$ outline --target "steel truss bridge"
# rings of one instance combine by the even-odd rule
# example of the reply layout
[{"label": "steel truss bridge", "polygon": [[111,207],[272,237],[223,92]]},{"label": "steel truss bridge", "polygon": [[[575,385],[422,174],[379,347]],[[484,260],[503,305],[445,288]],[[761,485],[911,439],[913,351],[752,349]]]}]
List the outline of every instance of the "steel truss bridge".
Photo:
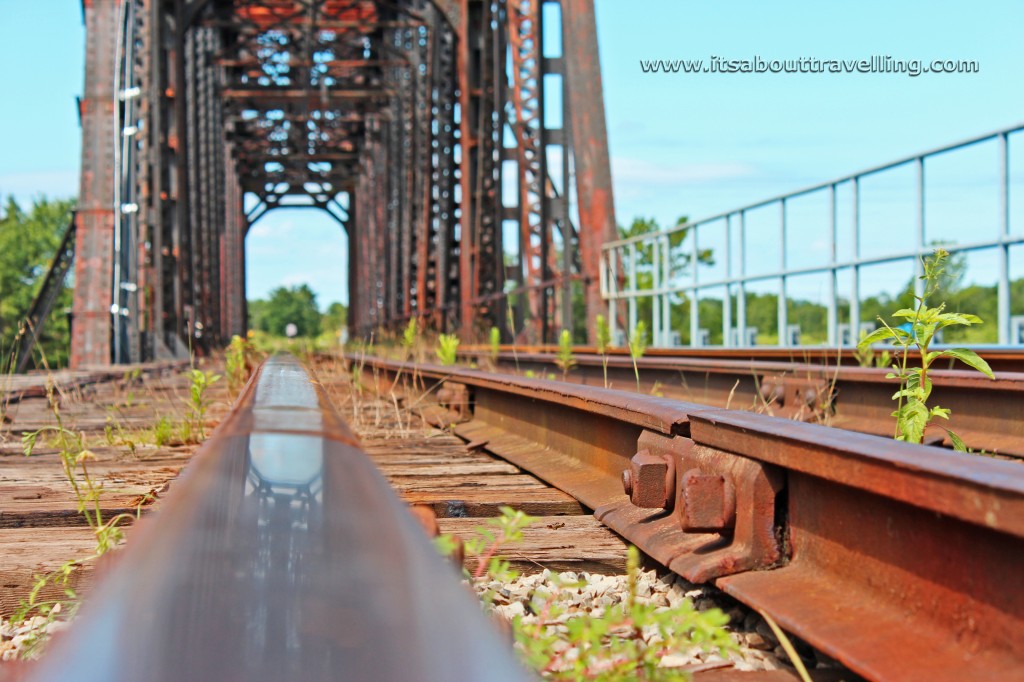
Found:
[{"label": "steel truss bridge", "polygon": [[354,335],[403,325],[411,316],[470,340],[494,326],[529,342],[545,342],[572,325],[574,301],[586,303],[588,322],[600,311],[600,245],[616,236],[593,0],[86,0],[84,7],[87,35],[85,90],[80,105],[83,141],[80,201],[74,226],[75,283],[72,365],[95,365],[167,357],[215,347],[246,328],[244,239],[249,228],[271,210],[301,206],[327,211],[348,234],[350,326]]}]

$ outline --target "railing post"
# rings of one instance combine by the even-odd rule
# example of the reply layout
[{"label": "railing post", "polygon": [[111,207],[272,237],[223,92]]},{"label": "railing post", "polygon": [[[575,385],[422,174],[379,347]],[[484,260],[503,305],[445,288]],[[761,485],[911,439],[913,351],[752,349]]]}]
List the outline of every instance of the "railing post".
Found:
[{"label": "railing post", "polygon": [[651,254],[651,278],[652,290],[651,294],[652,324],[652,335],[651,339],[653,347],[662,345],[661,303],[661,286],[660,239],[654,238],[650,242]]},{"label": "railing post", "polygon": [[860,266],[858,262],[860,257],[860,226],[859,222],[860,218],[859,206],[860,192],[859,176],[853,178],[852,214],[852,246],[854,263],[852,270],[850,309],[851,341],[854,346],[859,342],[860,334]]},{"label": "railing post", "polygon": [[922,259],[925,248],[925,176],[924,157],[917,157],[917,226],[916,243],[918,255],[915,260],[914,294],[918,297],[922,296],[924,291],[924,283],[922,279],[924,273]]},{"label": "railing post", "polygon": [[830,266],[828,283],[829,291],[827,314],[827,342],[829,346],[835,347],[839,345],[838,330],[837,271],[836,267],[837,255],[837,217],[836,184],[832,184],[830,188],[830,201],[829,214],[830,224],[828,233]]},{"label": "railing post", "polygon": [[786,250],[787,246],[787,230],[786,199],[782,198],[780,202],[780,218],[781,272],[783,273],[780,279],[780,290],[778,300],[778,346],[788,347],[788,313],[787,280],[786,274],[787,266]]},{"label": "railing post", "polygon": [[[671,294],[666,291],[662,294],[662,315],[664,339],[662,345],[667,346],[671,345],[671,334],[672,330],[671,311]],[[663,289],[667,290],[670,286],[671,278],[671,244],[668,236],[664,236],[662,246],[662,257],[663,261],[662,266]]]},{"label": "railing post", "polygon": [[699,299],[697,286],[699,281],[698,272],[699,244],[698,246],[698,228],[696,224],[690,228],[693,236],[691,265],[692,267],[692,280],[693,288],[691,292],[690,303],[690,342],[691,347],[696,347],[700,345],[699,340]]},{"label": "railing post", "polygon": [[999,279],[997,287],[997,308],[998,342],[1001,346],[1011,344],[1010,325],[1011,311],[1009,269],[1009,244],[1005,241],[1010,233],[1010,217],[1009,198],[1010,188],[1008,135],[1004,132],[999,137],[1000,211],[1000,231],[999,238],[1002,242],[999,247]]},{"label": "railing post", "polygon": [[628,306],[628,317],[629,329],[626,330],[627,338],[637,326],[637,270],[636,266],[637,254],[636,242],[629,243],[629,266],[628,273],[629,277]]},{"label": "railing post", "polygon": [[746,268],[745,264],[746,244],[746,210],[741,210],[739,214],[740,218],[739,225],[739,238],[738,243],[739,251],[738,256],[740,276],[741,280],[738,289],[737,314],[737,326],[739,339],[737,345],[741,347],[746,346],[746,293],[745,284]]},{"label": "railing post", "polygon": [[[731,283],[726,283],[723,299],[723,346],[728,347],[732,346],[730,337],[732,324],[731,313],[731,291],[732,287]],[[732,277],[731,248],[732,224],[732,215],[730,214],[726,219],[725,259],[726,269],[726,279],[731,281]]]}]

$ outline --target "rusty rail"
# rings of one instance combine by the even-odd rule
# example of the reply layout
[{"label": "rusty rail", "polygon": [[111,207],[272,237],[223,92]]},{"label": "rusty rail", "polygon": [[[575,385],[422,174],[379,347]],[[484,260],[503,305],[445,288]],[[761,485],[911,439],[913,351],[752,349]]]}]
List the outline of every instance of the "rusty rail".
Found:
[{"label": "rusty rail", "polygon": [[[742,358],[736,355],[694,357],[687,354],[662,354],[639,358],[637,362],[643,391],[710,406],[749,409],[779,417],[809,421],[858,432],[891,436],[894,425],[892,395],[896,389],[894,380],[886,379],[887,369],[837,365],[834,359],[818,355],[787,362],[780,359]],[[1015,457],[1024,457],[1024,372],[998,371],[994,381],[973,370],[935,369],[930,374],[933,380],[933,403],[952,409],[951,420],[935,424],[926,434],[927,443],[950,445],[945,427],[952,429],[972,448]],[[497,366],[500,370],[562,375],[551,352],[519,352],[499,352]],[[588,385],[603,386],[604,378],[601,355],[581,353],[576,355],[577,366],[564,379]],[[631,357],[618,354],[607,357],[609,382],[615,387],[631,390],[636,386]],[[465,352],[462,358],[490,364],[491,353],[477,350]]]},{"label": "rusty rail", "polygon": [[403,680],[521,680],[527,677],[497,635],[491,631],[473,597],[462,586],[367,457],[320,387],[291,356],[268,359],[247,387],[231,413],[199,451],[160,512],[141,524],[111,573],[97,587],[65,639],[56,642],[30,677],[36,680],[324,680],[347,679]]},{"label": "rusty rail", "polygon": [[968,455],[747,412],[727,410],[627,392],[432,365],[409,365],[361,356],[358,360],[386,392],[398,374],[437,395],[457,434],[523,468],[581,500],[601,520],[657,560],[692,581],[711,582],[743,602],[773,616],[780,624],[859,674],[874,680],[1024,679],[1024,512],[1024,468],[1018,463]]},{"label": "rusty rail", "polygon": [[[852,347],[803,346],[799,347],[755,346],[727,348],[726,347],[703,347],[647,348],[644,357],[650,358],[684,358],[715,360],[772,361],[830,366],[837,364],[854,367],[861,365]],[[981,346],[974,349],[997,372],[1024,372],[1024,348],[1017,346]],[[501,353],[538,354],[554,354],[559,350],[557,345],[506,345],[499,346]],[[489,356],[492,350],[488,345],[472,345],[460,346],[459,355]],[[598,350],[593,346],[573,346],[576,353],[582,355],[598,355]],[[628,348],[616,346],[606,350],[609,356],[629,357]],[[953,368],[967,368],[962,364],[957,362]]]}]

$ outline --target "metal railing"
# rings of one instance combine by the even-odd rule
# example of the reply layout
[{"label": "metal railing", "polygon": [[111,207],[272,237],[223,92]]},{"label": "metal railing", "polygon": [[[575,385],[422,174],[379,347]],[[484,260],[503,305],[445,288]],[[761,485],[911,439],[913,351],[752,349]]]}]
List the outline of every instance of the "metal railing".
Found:
[{"label": "metal railing", "polygon": [[[707,345],[708,332],[701,327],[699,303],[711,289],[724,290],[722,305],[722,345],[729,346],[754,345],[756,331],[748,329],[746,307],[749,284],[777,281],[777,329],[779,346],[800,345],[790,334],[788,285],[794,276],[826,275],[825,309],[828,346],[852,345],[862,325],[872,323],[861,319],[862,273],[864,267],[901,261],[913,262],[915,288],[920,292],[921,258],[933,252],[926,209],[926,162],[938,156],[993,141],[997,144],[998,223],[992,237],[942,245],[952,254],[992,250],[997,253],[997,336],[999,345],[1024,345],[1024,317],[1011,315],[1010,249],[1013,245],[1024,244],[1024,232],[1011,233],[1010,137],[1024,130],[1024,122],[1014,126],[938,148],[668,229],[607,243],[602,248],[600,279],[601,292],[609,307],[609,321],[616,336],[618,301],[626,301],[628,327],[634,329],[638,321],[638,301],[649,298],[653,346],[673,346],[671,321],[675,295],[688,298],[689,346]],[[914,246],[866,255],[862,254],[862,182],[865,178],[903,167],[914,169]],[[820,229],[827,242],[827,256],[820,262],[794,267],[786,261],[791,245],[789,212],[794,199],[815,195],[827,198],[828,217]],[[749,221],[752,212],[778,209],[778,239],[781,246],[779,263],[763,272],[747,272]],[[724,228],[725,276],[701,277],[701,238],[721,237]],[[849,192],[850,249],[840,256],[839,216],[837,193]],[[839,295],[839,276],[849,273],[849,296],[842,300]],[[848,307],[848,324],[840,323],[840,309]]]}]

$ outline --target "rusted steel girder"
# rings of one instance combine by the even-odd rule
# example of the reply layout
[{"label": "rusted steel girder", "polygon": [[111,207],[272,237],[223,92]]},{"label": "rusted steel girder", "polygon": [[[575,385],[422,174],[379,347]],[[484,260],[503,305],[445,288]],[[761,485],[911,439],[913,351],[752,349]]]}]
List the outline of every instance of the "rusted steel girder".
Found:
[{"label": "rusted steel girder", "polygon": [[360,364],[389,390],[399,373],[442,384],[456,382],[462,395],[448,410],[457,434],[564,490],[595,511],[595,516],[672,570],[695,582],[712,582],[740,600],[768,614],[792,632],[862,676],[875,680],[1019,679],[1024,664],[1024,574],[1019,569],[1024,546],[1024,465],[736,410],[732,411],[621,391],[430,365],[405,366],[393,361],[359,358]]},{"label": "rusted steel girder", "polygon": [[70,629],[28,676],[36,680],[252,680],[527,680],[507,644],[494,631],[475,601],[370,460],[321,387],[292,356],[276,356],[263,364],[228,416],[194,457],[158,515],[141,522],[128,546]]},{"label": "rusted steel girder", "polygon": [[[79,246],[81,282],[76,300],[75,362],[102,363],[185,355],[190,347],[205,353],[245,326],[244,238],[249,226],[271,210],[296,205],[326,210],[349,231],[353,333],[364,335],[420,318],[441,331],[460,330],[467,341],[498,327],[509,340],[514,332],[533,341],[553,341],[560,329],[572,329],[577,282],[592,289],[581,253],[591,241],[569,220],[573,162],[586,171],[603,157],[574,159],[574,110],[585,117],[581,131],[603,130],[603,108],[591,74],[570,64],[577,58],[542,50],[544,33],[561,33],[568,50],[567,23],[558,0],[402,0],[398,2],[314,0],[128,0],[91,6],[89,74],[84,107],[83,208]],[[562,122],[545,106],[546,82],[561,84]],[[121,129],[122,165],[103,157],[114,137],[111,124]],[[518,179],[515,200],[504,206],[502,186]],[[115,71],[124,75],[122,92],[112,92]],[[579,205],[590,206],[589,189],[580,186]],[[592,20],[570,30],[596,32]],[[579,37],[582,45],[596,45],[596,35]],[[577,85],[587,88],[582,98],[573,95]],[[118,165],[116,190],[108,182]]]},{"label": "rusted steel girder", "polygon": [[570,84],[568,91],[568,106],[571,113],[571,134],[580,221],[579,230],[579,248],[586,314],[587,339],[591,343],[595,343],[596,317],[604,308],[599,285],[601,246],[607,241],[615,240],[618,236],[615,214],[602,83],[593,0],[562,0],[565,44],[566,77]]},{"label": "rusted steel girder", "polygon": [[115,0],[96,0],[84,6],[86,29],[86,65],[84,90],[80,105],[83,144],[76,239],[75,286],[73,309],[71,364],[74,368],[86,365],[105,365],[111,362],[111,283],[113,275],[113,245],[115,224],[113,154],[116,56],[119,2]]}]

